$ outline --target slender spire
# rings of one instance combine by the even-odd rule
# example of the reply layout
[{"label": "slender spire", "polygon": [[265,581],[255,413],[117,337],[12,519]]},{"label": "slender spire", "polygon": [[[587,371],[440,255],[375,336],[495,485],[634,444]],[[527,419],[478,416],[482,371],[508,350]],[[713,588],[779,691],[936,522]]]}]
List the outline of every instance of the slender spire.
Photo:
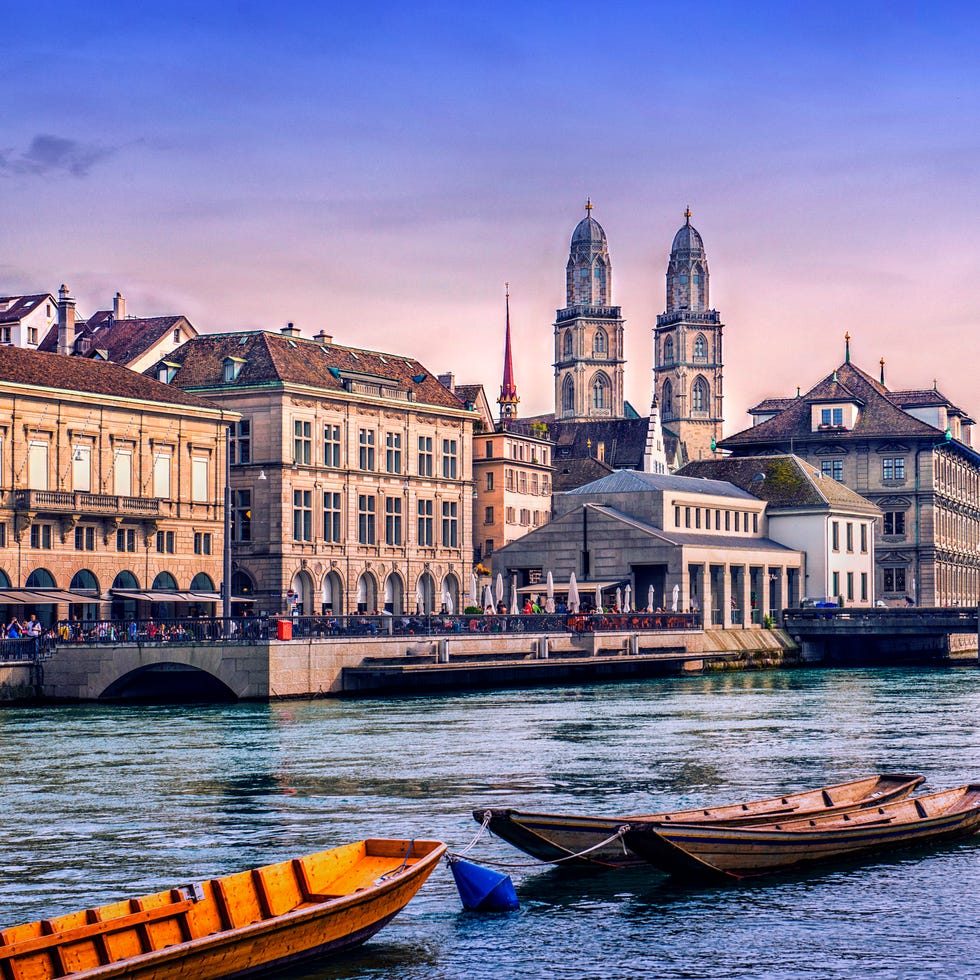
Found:
[{"label": "slender spire", "polygon": [[845,363],[850,363],[850,336],[849,332],[845,332]]},{"label": "slender spire", "polygon": [[885,359],[882,357],[880,360],[880,383],[885,386]]},{"label": "slender spire", "polygon": [[517,391],[513,369],[509,307],[509,281],[505,286],[505,298],[506,320],[505,345],[503,375],[498,401],[501,421],[517,418],[517,406],[520,400]]}]

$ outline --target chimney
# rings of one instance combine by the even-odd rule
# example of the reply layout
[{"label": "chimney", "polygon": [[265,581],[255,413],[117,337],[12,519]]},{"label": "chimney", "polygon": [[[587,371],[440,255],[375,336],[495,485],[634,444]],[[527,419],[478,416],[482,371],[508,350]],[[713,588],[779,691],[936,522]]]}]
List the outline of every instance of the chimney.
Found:
[{"label": "chimney", "polygon": [[445,387],[451,391],[455,391],[455,378],[452,372],[438,375],[437,380]]},{"label": "chimney", "polygon": [[322,330],[313,337],[314,341],[321,344],[332,344],[333,340],[333,336],[328,334],[323,330]]},{"label": "chimney", "polygon": [[294,326],[293,322],[288,322],[286,326],[281,329],[281,334],[287,337],[300,337],[301,335],[300,329]]},{"label": "chimney", "polygon": [[70,354],[75,335],[75,300],[69,294],[68,286],[62,284],[59,291],[58,306],[58,336],[57,353],[66,355]]},{"label": "chimney", "polygon": [[126,301],[121,292],[117,292],[113,300],[113,320],[118,321],[127,318],[126,305]]}]

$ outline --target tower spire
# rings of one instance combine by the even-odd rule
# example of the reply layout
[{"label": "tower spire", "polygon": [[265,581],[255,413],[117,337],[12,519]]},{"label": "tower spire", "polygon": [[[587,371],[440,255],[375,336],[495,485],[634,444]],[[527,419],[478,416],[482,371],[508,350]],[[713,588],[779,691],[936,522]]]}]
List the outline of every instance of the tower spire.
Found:
[{"label": "tower spire", "polygon": [[500,420],[503,421],[517,418],[517,407],[520,400],[517,391],[513,370],[509,305],[509,281],[505,286],[505,299],[506,321],[503,375],[498,402],[500,409]]},{"label": "tower spire", "polygon": [[850,340],[851,338],[849,332],[845,332],[845,362],[850,364]]}]

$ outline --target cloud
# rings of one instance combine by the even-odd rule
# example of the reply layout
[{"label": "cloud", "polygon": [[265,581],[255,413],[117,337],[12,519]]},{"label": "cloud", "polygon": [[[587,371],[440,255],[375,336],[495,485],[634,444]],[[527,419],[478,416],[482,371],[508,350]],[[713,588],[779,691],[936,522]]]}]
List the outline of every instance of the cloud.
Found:
[{"label": "cloud", "polygon": [[37,134],[27,149],[21,153],[0,152],[0,173],[46,176],[65,174],[80,178],[88,175],[93,165],[115,153],[116,147],[81,143],[75,140],[50,134]]}]

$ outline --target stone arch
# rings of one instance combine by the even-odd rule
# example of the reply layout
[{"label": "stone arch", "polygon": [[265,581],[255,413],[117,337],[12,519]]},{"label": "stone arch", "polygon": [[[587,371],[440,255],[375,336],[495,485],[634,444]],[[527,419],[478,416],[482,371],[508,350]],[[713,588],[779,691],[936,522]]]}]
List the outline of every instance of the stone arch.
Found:
[{"label": "stone arch", "polygon": [[299,570],[291,579],[290,590],[294,595],[289,597],[288,610],[292,615],[310,615],[313,611],[314,586],[310,575],[306,570]]},{"label": "stone arch", "polygon": [[572,331],[567,329],[564,333],[562,343],[562,354],[564,358],[571,358],[573,355],[574,344]]},{"label": "stone arch", "polygon": [[703,362],[708,360],[708,347],[707,340],[703,334],[699,333],[694,340],[693,349],[693,360]]},{"label": "stone arch", "polygon": [[118,595],[114,593],[118,590],[134,591],[139,589],[139,582],[137,576],[129,570],[123,570],[118,573],[113,580],[111,587],[112,598],[110,611],[110,615],[113,620],[131,620],[137,618],[138,612],[137,598]]},{"label": "stone arch", "polygon": [[404,583],[399,573],[393,571],[387,577],[384,584],[384,611],[396,615],[402,614],[404,610]]},{"label": "stone arch", "polygon": [[608,354],[608,337],[605,330],[600,327],[595,332],[593,340],[593,356],[605,358]]},{"label": "stone arch", "polygon": [[214,582],[208,574],[204,572],[199,572],[193,578],[190,584],[190,591],[215,592],[215,587]]},{"label": "stone arch", "polygon": [[427,570],[419,576],[416,587],[416,613],[428,615],[433,612],[436,598],[435,582],[431,574]]},{"label": "stone arch", "polygon": [[570,415],[574,413],[575,409],[575,395],[574,382],[571,375],[566,375],[563,381],[561,390],[562,394],[561,403],[562,411],[563,415]]},{"label": "stone arch", "polygon": [[[26,619],[35,614],[38,621],[44,626],[49,626],[54,623],[57,611],[57,606],[49,603],[25,603],[18,614],[20,618]],[[57,587],[53,574],[45,568],[39,568],[32,571],[25,582],[25,587],[31,589],[49,589]]]},{"label": "stone arch", "polygon": [[100,588],[98,580],[93,572],[88,569],[80,569],[72,578],[69,585],[69,590],[73,592],[90,593],[93,601],[72,603],[69,604],[69,616],[91,621],[99,618],[99,606]]},{"label": "stone arch", "polygon": [[667,335],[663,341],[662,362],[664,365],[673,364],[675,360],[674,343],[672,335]]},{"label": "stone arch", "polygon": [[[461,612],[459,603],[460,593],[460,585],[458,577],[454,573],[450,572],[445,575],[443,579],[440,594],[440,608],[445,605],[448,610],[451,605],[452,612],[457,614]],[[447,596],[450,601],[446,602]]]},{"label": "stone arch", "polygon": [[691,390],[691,409],[692,413],[708,413],[710,408],[710,389],[707,381],[703,376],[699,375],[695,380]]},{"label": "stone arch", "polygon": [[231,580],[231,590],[233,598],[246,599],[252,599],[255,589],[255,584],[253,579],[248,572],[239,569],[233,572]]},{"label": "stone arch", "polygon": [[592,408],[598,411],[610,410],[611,406],[612,386],[608,377],[605,373],[600,371],[594,375],[590,384],[591,402]]},{"label": "stone arch", "polygon": [[357,612],[371,614],[376,610],[378,605],[377,600],[378,589],[377,580],[372,572],[365,570],[359,577],[357,581],[356,594]]},{"label": "stone arch", "polygon": [[331,570],[324,575],[321,585],[321,612],[325,614],[342,615],[344,611],[344,589],[343,582],[338,572]]}]

